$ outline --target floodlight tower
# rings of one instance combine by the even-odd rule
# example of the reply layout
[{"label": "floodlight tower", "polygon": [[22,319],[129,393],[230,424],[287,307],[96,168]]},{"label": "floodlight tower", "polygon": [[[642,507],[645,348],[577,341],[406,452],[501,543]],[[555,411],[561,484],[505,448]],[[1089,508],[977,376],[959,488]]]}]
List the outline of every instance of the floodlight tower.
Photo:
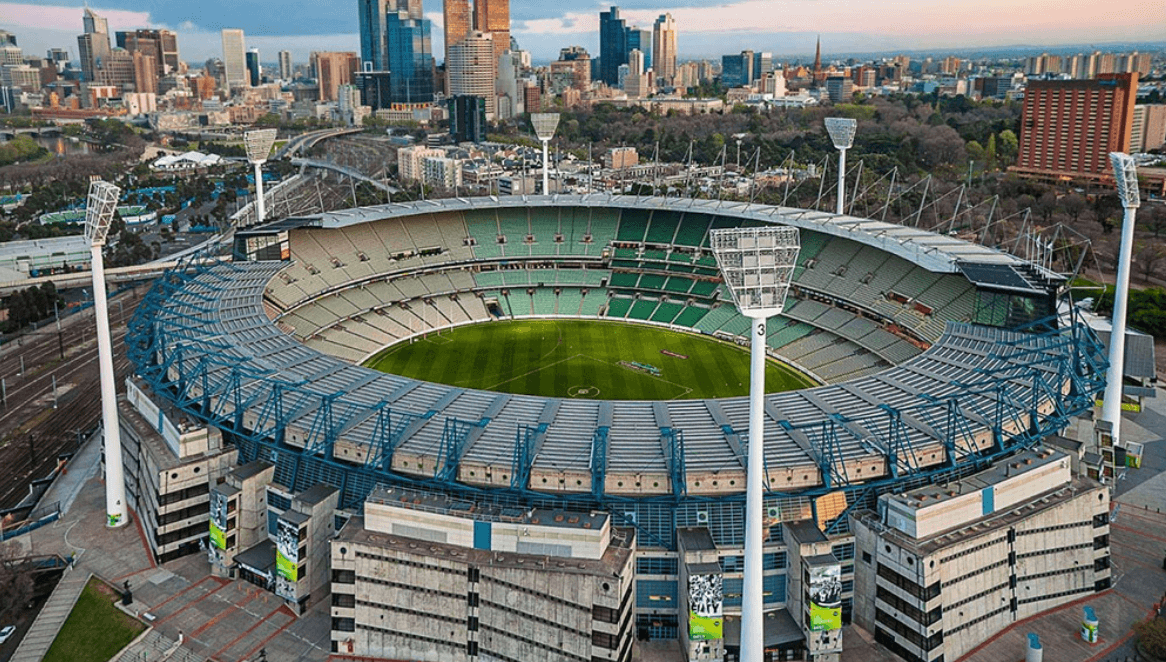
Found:
[{"label": "floodlight tower", "polygon": [[1124,211],[1113,307],[1108,366],[1101,419],[1112,424],[1112,438],[1115,446],[1120,446],[1121,401],[1123,388],[1124,364],[1124,352],[1129,284],[1136,210],[1141,205],[1135,163],[1129,154],[1114,152],[1110,156],[1114,171],[1118,192]]},{"label": "floodlight tower", "polygon": [[91,247],[92,280],[95,317],[97,332],[105,463],[106,467],[105,483],[107,522],[108,527],[121,527],[128,521],[117,405],[117,401],[102,252],[121,191],[116,185],[96,179],[90,185],[86,210],[85,237]]},{"label": "floodlight tower", "polygon": [[256,188],[257,218],[256,224],[262,224],[265,219],[265,205],[262,176],[262,166],[267,160],[277,135],[277,129],[261,129],[245,132],[244,137],[245,148],[248,161],[254,166],[254,172]]},{"label": "floodlight tower", "polygon": [[746,530],[740,656],[741,662],[761,662],[764,650],[763,591],[762,571],[764,537],[762,492],[764,479],[764,410],[766,339],[766,319],[782,312],[800,248],[798,228],[784,226],[768,226],[755,228],[725,228],[711,231],[711,246],[721,273],[740,312],[751,319],[750,415],[749,421],[746,493]]},{"label": "floodlight tower", "polygon": [[560,113],[531,113],[531,122],[537,136],[542,143],[543,157],[543,186],[542,191],[544,195],[549,195],[549,168],[548,147],[550,139],[554,136],[555,131],[560,120]]},{"label": "floodlight tower", "polygon": [[839,150],[838,195],[836,213],[840,215],[844,214],[845,192],[846,151],[852,146],[857,124],[856,119],[842,118],[825,118],[825,126],[835,148]]}]

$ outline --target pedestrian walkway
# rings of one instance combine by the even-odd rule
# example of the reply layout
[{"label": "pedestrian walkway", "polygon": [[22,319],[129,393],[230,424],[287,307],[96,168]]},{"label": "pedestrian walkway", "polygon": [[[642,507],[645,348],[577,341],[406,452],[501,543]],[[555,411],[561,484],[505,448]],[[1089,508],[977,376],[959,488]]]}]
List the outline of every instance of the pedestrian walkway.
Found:
[{"label": "pedestrian walkway", "polygon": [[45,605],[10,660],[10,662],[39,662],[47,652],[81,594],[91,575],[72,567],[67,569]]}]

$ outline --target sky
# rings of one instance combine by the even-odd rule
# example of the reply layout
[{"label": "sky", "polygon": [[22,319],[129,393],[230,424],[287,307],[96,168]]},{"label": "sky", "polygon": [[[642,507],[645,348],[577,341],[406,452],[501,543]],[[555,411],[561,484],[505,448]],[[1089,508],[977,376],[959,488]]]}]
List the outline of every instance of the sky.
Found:
[{"label": "sky", "polygon": [[[824,59],[832,52],[844,53],[985,48],[1018,45],[1047,46],[1142,41],[1166,41],[1166,10],[1161,0],[902,0],[722,0],[627,0],[619,5],[628,23],[649,29],[657,16],[668,11],[677,22],[679,59],[711,58],[748,48],[783,55],[812,55],[815,39],[821,34]],[[310,50],[359,50],[357,1],[283,0],[92,0],[91,9],[108,19],[111,32],[149,27],[177,30],[181,57],[194,65],[221,54],[220,29],[231,27],[245,30],[247,47],[260,48],[263,62],[275,62],[277,50],[290,50],[295,62],[306,62]],[[522,48],[531,51],[536,62],[556,59],[559,48],[579,44],[598,57],[598,14],[611,3],[511,0],[512,31]],[[48,47],[64,47],[77,58],[77,35],[82,32],[82,7],[63,0],[42,0],[36,3],[0,2],[0,28],[16,34],[20,45],[27,53],[44,54]],[[441,5],[437,0],[426,0],[425,14],[433,23],[433,50],[439,62],[442,58]]]}]

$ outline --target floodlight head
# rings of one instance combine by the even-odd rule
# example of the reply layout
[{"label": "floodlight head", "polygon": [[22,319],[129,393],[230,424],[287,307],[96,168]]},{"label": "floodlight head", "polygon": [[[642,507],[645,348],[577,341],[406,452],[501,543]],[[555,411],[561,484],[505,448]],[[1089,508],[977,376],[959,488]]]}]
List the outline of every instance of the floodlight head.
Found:
[{"label": "floodlight head", "polygon": [[743,315],[753,318],[765,318],[778,314],[783,310],[785,299],[800,249],[799,230],[793,226],[765,226],[750,228],[727,228],[710,231],[711,244],[717,263],[736,305]]},{"label": "floodlight head", "polygon": [[1118,152],[1111,152],[1110,157],[1114,171],[1117,187],[1117,192],[1124,208],[1129,209],[1140,207],[1140,198],[1135,161],[1130,155]]},{"label": "floodlight head", "polygon": [[852,146],[857,124],[856,119],[844,118],[825,118],[825,126],[830,137],[836,149],[843,150],[848,149]]},{"label": "floodlight head", "polygon": [[531,113],[531,122],[535,132],[539,139],[544,142],[548,141],[553,137],[558,124],[560,120],[560,114],[556,113]]},{"label": "floodlight head", "polygon": [[245,148],[248,160],[253,164],[262,163],[266,161],[277,136],[277,129],[261,129],[249,131],[244,134],[244,138]]},{"label": "floodlight head", "polygon": [[121,189],[115,185],[101,180],[93,180],[90,185],[86,211],[84,236],[91,246],[101,246],[105,244],[107,235],[119,200]]}]

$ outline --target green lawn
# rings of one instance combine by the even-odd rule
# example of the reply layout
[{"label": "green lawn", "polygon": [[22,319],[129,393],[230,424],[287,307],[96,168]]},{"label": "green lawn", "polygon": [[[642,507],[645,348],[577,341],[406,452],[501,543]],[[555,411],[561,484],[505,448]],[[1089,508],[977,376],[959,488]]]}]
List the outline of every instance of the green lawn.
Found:
[{"label": "green lawn", "polygon": [[[701,399],[748,395],[749,354],[746,349],[704,337],[646,326],[614,322],[612,321],[520,321],[492,322],[457,328],[419,341],[392,346],[365,363],[370,367],[393,374],[461,387],[540,396],[633,400]],[[767,391],[777,392],[814,386],[814,381],[786,366],[770,360],[766,369]],[[657,368],[658,374],[627,366],[633,362]],[[681,356],[685,358],[663,354],[662,349]]]},{"label": "green lawn", "polygon": [[143,624],[117,609],[112,602],[117,597],[114,591],[99,580],[91,578],[82,593],[43,660],[45,662],[107,662],[146,629]]}]

